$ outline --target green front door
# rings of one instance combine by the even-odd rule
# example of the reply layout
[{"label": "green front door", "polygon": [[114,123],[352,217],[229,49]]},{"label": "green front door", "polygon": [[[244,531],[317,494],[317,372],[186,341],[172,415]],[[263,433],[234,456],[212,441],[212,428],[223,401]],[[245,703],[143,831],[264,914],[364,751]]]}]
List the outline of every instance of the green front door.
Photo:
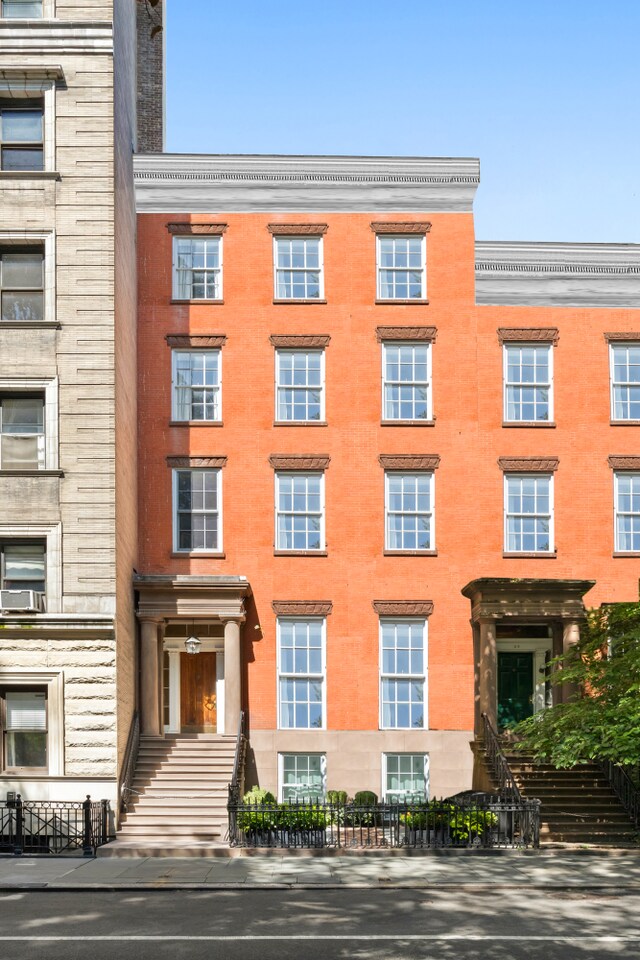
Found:
[{"label": "green front door", "polygon": [[534,674],[534,652],[498,652],[498,683],[497,714],[498,726],[503,729],[512,726],[533,714]]}]

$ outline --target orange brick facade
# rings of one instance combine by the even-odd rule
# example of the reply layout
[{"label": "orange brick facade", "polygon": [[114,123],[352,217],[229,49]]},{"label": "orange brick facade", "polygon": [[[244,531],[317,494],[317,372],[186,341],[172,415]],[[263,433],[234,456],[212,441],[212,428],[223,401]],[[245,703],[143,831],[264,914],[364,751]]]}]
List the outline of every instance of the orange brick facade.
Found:
[{"label": "orange brick facade", "polygon": [[[584,601],[588,605],[637,599],[640,557],[614,557],[613,478],[608,456],[640,453],[640,426],[610,424],[608,332],[640,330],[640,312],[625,308],[476,305],[473,213],[393,210],[361,212],[220,212],[213,205],[209,213],[141,213],[138,218],[140,575],[245,576],[252,591],[242,635],[242,695],[252,736],[277,729],[276,601],[332,601],[326,628],[326,736],[336,731],[379,731],[379,620],[373,601],[430,600],[434,609],[428,620],[428,729],[418,735],[427,754],[434,733],[458,731],[467,750],[447,762],[449,773],[440,782],[432,761],[432,778],[445,789],[470,787],[470,745],[474,728],[474,650],[469,601],[460,590],[476,578],[596,580]],[[274,454],[325,455],[326,556],[274,556]],[[555,458],[555,553],[535,558],[503,556],[503,473],[497,460],[504,457]],[[384,555],[384,472],[379,455],[435,455],[435,556]],[[172,546],[171,456],[227,457],[222,473],[224,557],[176,556]],[[435,327],[432,349],[433,424],[395,425],[381,423],[381,349],[377,327]],[[499,328],[558,328],[554,347],[554,425],[503,426],[503,351]],[[326,425],[274,425],[274,334],[330,336],[326,350]],[[222,424],[171,425],[171,352],[167,335],[222,335]],[[376,303],[376,237],[371,222],[426,222],[431,224],[427,239],[427,304]],[[167,223],[226,223],[223,239],[224,301],[208,303],[172,303],[172,239]],[[324,303],[274,303],[273,239],[269,224],[324,224]],[[363,787],[379,788],[378,757],[363,765]],[[256,762],[255,778],[273,788],[274,767]],[[328,786],[341,788],[331,772],[330,746],[327,750]],[[288,731],[307,750],[308,731]]]}]

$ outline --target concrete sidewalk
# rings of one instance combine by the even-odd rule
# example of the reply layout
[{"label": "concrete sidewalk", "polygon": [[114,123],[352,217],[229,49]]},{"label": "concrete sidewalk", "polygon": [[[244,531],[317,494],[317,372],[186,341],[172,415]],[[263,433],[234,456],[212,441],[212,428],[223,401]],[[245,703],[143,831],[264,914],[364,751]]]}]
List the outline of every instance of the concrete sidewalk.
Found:
[{"label": "concrete sidewalk", "polygon": [[501,851],[489,854],[456,852],[391,857],[385,853],[349,854],[325,858],[284,856],[278,853],[220,858],[134,858],[0,857],[0,891],[23,889],[57,890],[184,889],[303,888],[381,888],[394,887],[427,888],[446,886],[547,889],[640,888],[640,852],[596,851]]}]

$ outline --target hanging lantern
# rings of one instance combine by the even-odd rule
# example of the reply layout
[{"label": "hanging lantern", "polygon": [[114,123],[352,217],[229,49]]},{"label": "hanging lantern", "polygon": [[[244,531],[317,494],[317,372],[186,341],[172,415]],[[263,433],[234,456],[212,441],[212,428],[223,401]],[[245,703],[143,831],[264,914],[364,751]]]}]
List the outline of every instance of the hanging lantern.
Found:
[{"label": "hanging lantern", "polygon": [[185,649],[188,654],[196,654],[200,652],[201,642],[199,638],[192,633],[185,641]]}]

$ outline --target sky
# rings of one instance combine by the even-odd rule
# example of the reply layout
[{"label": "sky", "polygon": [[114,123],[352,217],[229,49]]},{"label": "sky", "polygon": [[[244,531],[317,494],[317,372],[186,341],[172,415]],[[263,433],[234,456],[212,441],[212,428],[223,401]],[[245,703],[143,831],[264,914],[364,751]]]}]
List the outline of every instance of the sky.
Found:
[{"label": "sky", "polygon": [[251,153],[479,157],[482,178],[474,206],[476,235],[479,240],[509,240],[640,243],[640,0],[401,0],[315,0],[228,3],[221,0],[167,0],[167,151],[191,153]]}]

